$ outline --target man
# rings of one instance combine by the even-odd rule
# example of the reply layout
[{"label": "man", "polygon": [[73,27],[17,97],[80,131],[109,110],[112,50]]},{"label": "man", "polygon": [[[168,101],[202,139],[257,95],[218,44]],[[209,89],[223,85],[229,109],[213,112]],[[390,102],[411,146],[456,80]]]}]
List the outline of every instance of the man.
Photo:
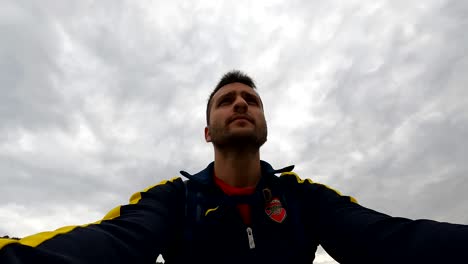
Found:
[{"label": "man", "polygon": [[444,223],[427,220],[413,220],[391,217],[360,206],[352,197],[344,196],[323,185],[300,179],[292,170],[293,166],[278,170],[260,159],[259,148],[267,141],[267,128],[261,99],[251,78],[238,71],[233,71],[224,75],[210,96],[207,106],[207,125],[204,138],[214,146],[214,162],[197,174],[192,175],[182,171],[188,182],[178,178],[160,183],[132,196],[128,205],[115,208],[100,221],[88,225],[65,227],[52,232],[41,233],[19,240],[0,240],[0,263],[153,263],[159,254],[163,254],[167,263],[312,263],[317,247],[320,243],[333,258],[342,263],[445,263],[468,260],[468,226]]}]

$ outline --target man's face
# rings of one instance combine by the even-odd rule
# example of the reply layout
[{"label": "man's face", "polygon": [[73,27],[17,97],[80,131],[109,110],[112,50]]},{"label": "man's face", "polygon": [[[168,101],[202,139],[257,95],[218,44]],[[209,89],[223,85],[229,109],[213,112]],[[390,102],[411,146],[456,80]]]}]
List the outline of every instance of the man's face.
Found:
[{"label": "man's face", "polygon": [[212,142],[215,146],[220,148],[229,147],[249,147],[258,148],[266,142],[267,136],[267,127],[261,100],[255,90],[248,86],[241,83],[232,83],[224,86],[215,93],[212,99],[210,110],[209,126],[205,128],[205,138],[207,142]]}]

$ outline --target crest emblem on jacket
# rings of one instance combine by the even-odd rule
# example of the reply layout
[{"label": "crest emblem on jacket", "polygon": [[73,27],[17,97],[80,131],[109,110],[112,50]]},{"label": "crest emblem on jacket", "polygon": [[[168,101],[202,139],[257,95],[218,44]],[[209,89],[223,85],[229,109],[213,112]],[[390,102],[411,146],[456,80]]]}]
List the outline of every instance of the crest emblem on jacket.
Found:
[{"label": "crest emblem on jacket", "polygon": [[286,217],[286,211],[283,207],[279,199],[277,198],[273,198],[270,202],[266,204],[265,209],[265,213],[273,220],[278,223],[282,223]]}]

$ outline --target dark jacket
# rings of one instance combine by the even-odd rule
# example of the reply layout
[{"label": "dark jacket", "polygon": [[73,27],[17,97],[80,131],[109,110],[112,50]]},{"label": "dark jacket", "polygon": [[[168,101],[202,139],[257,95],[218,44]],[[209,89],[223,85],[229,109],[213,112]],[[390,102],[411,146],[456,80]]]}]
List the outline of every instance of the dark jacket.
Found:
[{"label": "dark jacket", "polygon": [[[162,253],[168,263],[312,263],[317,246],[321,244],[330,255],[341,263],[446,263],[458,261],[465,262],[468,258],[468,226],[444,223],[427,220],[412,220],[387,216],[361,206],[351,197],[342,195],[326,186],[307,180],[301,180],[289,167],[281,170],[275,170],[267,163],[262,161],[262,178],[254,194],[247,197],[228,197],[213,183],[213,164],[195,175],[181,172],[191,180],[184,183],[181,178],[176,178],[148,188],[132,196],[129,204],[113,209],[100,221],[86,225],[65,227],[52,232],[41,233],[19,240],[0,239],[0,263],[68,263],[72,264],[97,263],[154,263],[157,256]],[[249,228],[243,223],[237,212],[236,206],[238,202],[250,204],[252,209],[252,224]],[[280,178],[274,175],[281,173]]]}]

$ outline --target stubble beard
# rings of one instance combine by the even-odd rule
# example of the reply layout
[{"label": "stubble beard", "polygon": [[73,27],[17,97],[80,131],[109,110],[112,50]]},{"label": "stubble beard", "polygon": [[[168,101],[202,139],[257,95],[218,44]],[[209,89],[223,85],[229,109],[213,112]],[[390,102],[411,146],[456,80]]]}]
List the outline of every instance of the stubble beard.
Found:
[{"label": "stubble beard", "polygon": [[262,125],[256,126],[254,130],[249,132],[243,133],[232,133],[228,127],[218,126],[214,124],[211,126],[209,128],[211,136],[211,140],[214,146],[220,150],[233,150],[244,151],[248,150],[257,151],[267,140],[267,128],[266,121],[263,120]]}]

